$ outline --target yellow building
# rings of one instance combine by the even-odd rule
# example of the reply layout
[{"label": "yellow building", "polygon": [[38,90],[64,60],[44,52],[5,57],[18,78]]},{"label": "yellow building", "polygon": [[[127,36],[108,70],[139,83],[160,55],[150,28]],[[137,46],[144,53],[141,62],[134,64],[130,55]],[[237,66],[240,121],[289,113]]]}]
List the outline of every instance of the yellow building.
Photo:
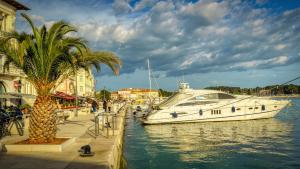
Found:
[{"label": "yellow building", "polygon": [[77,72],[76,77],[72,76],[62,82],[62,83],[58,85],[54,92],[62,92],[71,95],[76,95],[76,85],[77,87],[77,95],[80,97],[94,97],[95,91],[95,82],[94,77],[91,70],[87,71],[83,69],[81,69]]},{"label": "yellow building", "polygon": [[[0,106],[18,105],[18,104],[30,102],[34,97],[35,92],[34,88],[31,84],[26,81],[26,77],[24,73],[20,70],[12,66],[11,65],[9,70],[4,70],[3,65],[5,61],[5,57],[0,55]],[[15,31],[16,10],[28,10],[30,9],[14,0],[0,0],[0,36],[1,36],[8,32]]]},{"label": "yellow building", "polygon": [[119,99],[132,100],[144,102],[143,101],[149,100],[149,98],[152,100],[159,98],[159,93],[157,90],[153,90],[140,88],[127,88],[114,92],[112,92],[111,97],[111,98],[115,100]]}]

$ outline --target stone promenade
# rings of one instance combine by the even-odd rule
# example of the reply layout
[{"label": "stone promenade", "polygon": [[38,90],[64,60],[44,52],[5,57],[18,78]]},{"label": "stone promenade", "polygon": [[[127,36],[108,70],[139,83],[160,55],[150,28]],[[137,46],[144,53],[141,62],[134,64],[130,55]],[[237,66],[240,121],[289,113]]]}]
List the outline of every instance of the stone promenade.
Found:
[{"label": "stone promenade", "polygon": [[[118,121],[118,130],[115,130],[115,136],[104,137],[105,134],[99,136],[95,138],[86,131],[89,129],[94,129],[93,124],[94,115],[92,114],[78,116],[66,121],[64,124],[58,124],[58,130],[57,137],[76,137],[76,142],[68,147],[62,152],[0,152],[0,168],[7,169],[86,169],[117,168],[119,164],[119,157],[122,150],[122,144],[124,117],[125,112],[121,112]],[[96,156],[90,157],[80,157],[78,151],[80,147],[87,144],[91,145],[93,153],[94,151]],[[2,145],[24,139],[29,135],[26,131],[23,137],[15,135],[6,137],[1,140],[0,141]]]}]

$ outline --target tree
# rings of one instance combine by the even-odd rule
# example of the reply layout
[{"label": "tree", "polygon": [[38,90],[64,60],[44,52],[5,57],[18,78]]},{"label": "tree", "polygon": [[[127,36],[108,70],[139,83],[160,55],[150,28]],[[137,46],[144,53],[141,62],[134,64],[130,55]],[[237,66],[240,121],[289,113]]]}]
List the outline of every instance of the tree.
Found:
[{"label": "tree", "polygon": [[162,97],[168,97],[172,95],[173,93],[174,92],[170,92],[162,89],[159,89],[158,92],[159,92],[159,96]]},{"label": "tree", "polygon": [[102,90],[96,93],[96,96],[97,100],[102,101],[105,99],[106,100],[110,100],[110,98],[111,92],[105,89]]},{"label": "tree", "polygon": [[23,18],[27,21],[31,28],[32,33],[24,33],[13,32],[3,36],[0,42],[0,52],[7,57],[4,66],[7,70],[11,64],[22,70],[27,75],[27,80],[33,84],[37,92],[37,96],[33,108],[30,120],[28,143],[46,143],[54,141],[57,129],[56,122],[56,115],[55,111],[57,108],[56,104],[51,96],[51,92],[56,86],[70,75],[74,75],[77,70],[82,68],[88,70],[93,66],[98,71],[100,71],[100,64],[106,64],[117,74],[122,62],[117,56],[110,52],[94,52],[88,48],[84,39],[73,36],[68,33],[76,32],[76,29],[63,21],[55,22],[48,30],[45,25],[44,25],[39,28],[35,26],[30,17],[25,14],[21,14]]}]

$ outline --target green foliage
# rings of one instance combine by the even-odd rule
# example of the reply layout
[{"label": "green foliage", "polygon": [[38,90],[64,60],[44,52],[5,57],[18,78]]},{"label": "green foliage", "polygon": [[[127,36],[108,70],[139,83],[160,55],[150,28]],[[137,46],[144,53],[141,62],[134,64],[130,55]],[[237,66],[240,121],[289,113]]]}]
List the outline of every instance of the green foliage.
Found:
[{"label": "green foliage", "polygon": [[206,87],[205,89],[219,90],[234,94],[246,94],[251,95],[260,94],[258,93],[264,90],[267,91],[272,95],[292,94],[300,94],[300,85],[289,84],[287,85],[281,85],[283,86],[275,85],[267,86],[263,87],[249,88],[244,88],[236,87],[224,86]]},{"label": "green foliage", "polygon": [[172,95],[173,95],[174,92],[167,91],[162,89],[157,90],[159,91],[159,96],[162,97],[168,97]]},{"label": "green foliage", "polygon": [[29,16],[25,14],[21,14],[30,25],[32,33],[26,33],[24,32],[20,33],[16,32],[8,33],[0,38],[0,54],[5,55],[6,59],[4,66],[7,70],[11,64],[22,70],[27,75],[27,79],[34,85],[37,91],[38,95],[48,95],[54,87],[70,75],[74,75],[76,71],[81,68],[88,70],[93,66],[99,71],[100,69],[100,64],[106,64],[117,74],[122,62],[117,56],[110,52],[94,52],[89,49],[88,48],[85,40],[79,37],[73,36],[69,33],[76,32],[76,28],[63,21],[55,22],[49,29],[44,25],[39,28],[34,24]]},{"label": "green foliage", "polygon": [[22,110],[23,109],[31,109],[31,106],[28,104],[23,104],[18,107]]},{"label": "green foliage", "polygon": [[96,93],[96,97],[98,99],[96,100],[103,101],[104,97],[106,100],[110,100],[110,98],[111,92],[107,90],[104,89]]}]

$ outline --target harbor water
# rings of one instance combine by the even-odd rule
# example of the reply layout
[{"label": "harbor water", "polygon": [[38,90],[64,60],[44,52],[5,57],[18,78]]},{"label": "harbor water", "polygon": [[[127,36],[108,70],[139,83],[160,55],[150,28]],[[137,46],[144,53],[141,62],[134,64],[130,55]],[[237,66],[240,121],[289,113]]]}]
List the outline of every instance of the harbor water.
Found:
[{"label": "harbor water", "polygon": [[192,123],[180,124],[150,125],[143,126],[138,119],[133,118],[131,113],[128,113],[127,123],[125,135],[124,156],[127,162],[127,168],[132,169],[169,169],[216,168],[237,168],[241,169],[264,168],[292,169],[300,168],[300,99],[292,99],[293,105],[281,111],[276,117],[269,119],[243,121],[221,122]]}]

